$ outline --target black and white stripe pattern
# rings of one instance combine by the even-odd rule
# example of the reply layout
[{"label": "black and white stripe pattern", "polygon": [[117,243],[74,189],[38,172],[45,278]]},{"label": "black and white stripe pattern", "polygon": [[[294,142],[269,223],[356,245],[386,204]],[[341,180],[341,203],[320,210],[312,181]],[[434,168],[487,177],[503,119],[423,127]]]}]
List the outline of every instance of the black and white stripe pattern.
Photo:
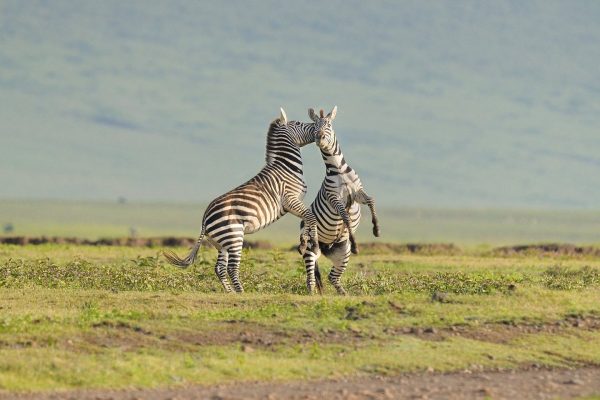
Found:
[{"label": "black and white stripe pattern", "polygon": [[[313,293],[316,285],[321,292],[320,274],[317,261],[321,253],[331,260],[333,265],[328,278],[340,295],[346,293],[339,280],[349,261],[350,253],[358,253],[353,233],[357,230],[360,219],[360,204],[366,204],[371,211],[374,235],[379,237],[379,230],[374,199],[366,193],[357,174],[346,162],[339,146],[331,123],[336,116],[337,106],[327,116],[323,116],[323,110],[318,117],[311,108],[308,113],[317,126],[316,143],[320,149],[326,168],[326,174],[321,187],[315,199],[310,208],[316,219],[319,243],[319,248],[310,248],[303,253],[307,276],[307,286],[309,293]],[[315,283],[315,271],[318,279]]]},{"label": "black and white stripe pattern", "polygon": [[232,291],[228,276],[235,291],[242,292],[243,287],[239,277],[239,269],[244,235],[256,232],[277,220],[289,212],[303,219],[306,227],[301,236],[301,249],[305,250],[308,238],[318,247],[316,221],[312,213],[302,201],[307,189],[303,175],[303,167],[300,148],[315,141],[315,123],[306,123],[294,121],[288,121],[282,109],[281,116],[271,123],[267,136],[266,155],[266,166],[252,179],[212,201],[207,208],[203,217],[201,233],[196,243],[186,258],[182,259],[172,252],[165,252],[166,259],[173,264],[185,268],[193,263],[204,237],[219,250],[215,271],[226,291]]}]

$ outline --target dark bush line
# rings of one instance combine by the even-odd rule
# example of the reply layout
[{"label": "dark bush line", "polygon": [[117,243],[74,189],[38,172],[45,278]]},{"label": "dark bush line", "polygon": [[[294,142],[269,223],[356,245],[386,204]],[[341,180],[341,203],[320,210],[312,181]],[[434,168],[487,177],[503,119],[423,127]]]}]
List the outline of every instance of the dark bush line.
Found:
[{"label": "dark bush line", "polygon": [[491,251],[495,255],[508,256],[520,254],[529,255],[543,254],[565,256],[572,256],[583,255],[600,257],[600,248],[589,246],[577,246],[572,244],[550,243],[544,244],[532,244],[526,245],[506,246],[497,248]]},{"label": "dark bush line", "polygon": [[[25,245],[56,244],[64,244],[102,246],[157,247],[191,247],[194,243],[196,238],[180,237],[121,238],[103,238],[96,240],[92,240],[74,237],[48,237],[6,236],[0,238],[0,244]],[[591,246],[577,246],[572,244],[552,243],[544,244],[529,244],[498,247],[491,250],[485,254],[496,256],[535,255],[567,256],[585,256],[600,257],[600,248]],[[388,243],[372,242],[370,243],[359,243],[359,249],[364,254],[412,254],[435,255],[458,255],[463,253],[462,249],[452,243]],[[243,248],[271,250],[277,247],[268,241],[262,240],[246,240]],[[202,246],[213,247],[206,240]],[[297,246],[291,246],[290,251],[296,251]]]},{"label": "dark bush line", "polygon": [[[66,244],[100,246],[119,246],[142,247],[188,247],[193,245],[196,239],[184,237],[164,237],[142,238],[103,238],[96,240],[92,240],[74,237],[48,237],[44,236],[38,237],[14,236],[10,237],[0,237],[0,244],[27,245],[54,244]],[[410,243],[399,244],[389,243],[362,243],[359,248],[366,253],[407,253],[430,254],[457,254],[461,253],[461,249],[451,243],[432,243],[428,244]],[[243,243],[245,248],[258,249],[273,249],[274,247],[270,242],[262,240],[255,241],[247,240]],[[204,241],[203,246],[212,247],[208,242]],[[290,250],[295,251],[297,247],[293,246]]]},{"label": "dark bush line", "polygon": [[[44,236],[38,237],[15,236],[13,237],[0,237],[0,244],[25,245],[58,244],[91,245],[89,246],[119,246],[142,247],[188,247],[193,245],[196,239],[192,238],[178,237],[133,238],[103,238],[96,240],[92,240],[73,237],[48,237]],[[272,245],[266,241],[244,241],[244,248],[272,249]],[[209,247],[213,247],[206,241],[202,245]]]}]

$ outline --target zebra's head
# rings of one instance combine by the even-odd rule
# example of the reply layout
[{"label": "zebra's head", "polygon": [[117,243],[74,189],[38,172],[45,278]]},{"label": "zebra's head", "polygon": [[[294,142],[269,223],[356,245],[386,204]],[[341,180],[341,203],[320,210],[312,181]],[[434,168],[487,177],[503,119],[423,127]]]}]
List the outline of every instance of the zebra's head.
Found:
[{"label": "zebra's head", "polygon": [[289,120],[283,108],[280,108],[280,116],[272,122],[268,135],[271,138],[280,137],[278,138],[286,137],[296,145],[299,147],[305,146],[314,142],[315,138],[315,124],[311,123]]},{"label": "zebra's head", "polygon": [[335,118],[337,111],[337,106],[335,106],[331,112],[325,116],[323,109],[318,116],[312,108],[309,109],[309,116],[314,123],[315,127],[315,142],[320,149],[324,151],[330,151],[334,149],[336,141],[335,134],[332,124],[332,122]]}]

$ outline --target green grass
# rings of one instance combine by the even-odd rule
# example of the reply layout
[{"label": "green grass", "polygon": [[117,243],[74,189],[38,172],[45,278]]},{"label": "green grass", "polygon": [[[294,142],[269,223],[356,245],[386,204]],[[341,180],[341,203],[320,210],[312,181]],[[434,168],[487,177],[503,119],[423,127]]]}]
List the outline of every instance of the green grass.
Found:
[{"label": "green grass", "polygon": [[[356,237],[361,242],[377,241],[392,242],[451,242],[470,247],[484,243],[497,245],[504,244],[547,242],[600,243],[600,213],[596,211],[482,209],[478,210],[403,208],[378,207],[382,233],[381,239],[376,239],[372,236],[368,208],[363,208],[364,217]],[[0,228],[9,223],[13,223],[14,231],[9,235],[36,236],[69,236],[95,239],[103,237],[127,237],[132,227],[140,237],[173,235],[195,237],[199,232],[205,205],[186,203],[130,203],[122,204],[106,202],[10,200],[0,200]],[[267,240],[282,245],[292,245],[298,240],[299,218],[287,215],[267,229],[247,237],[251,240]]]},{"label": "green grass", "polygon": [[[196,264],[185,271],[164,264],[153,249],[51,245],[21,247],[0,245],[0,389],[14,391],[103,387],[152,387],[193,383],[208,384],[248,380],[284,380],[396,373],[431,369],[442,371],[488,368],[518,368],[523,365],[568,366],[600,364],[600,331],[566,326],[554,335],[544,331],[517,333],[503,341],[464,336],[449,336],[442,340],[402,333],[413,328],[451,332],[455,327],[475,332],[517,325],[537,326],[575,318],[600,319],[600,272],[595,258],[513,257],[493,257],[476,251],[456,256],[433,256],[377,254],[355,256],[343,280],[351,296],[336,296],[328,285],[324,296],[304,296],[304,274],[295,252],[247,250],[242,261],[242,276],[247,293],[224,295],[212,270],[215,253],[206,249]],[[434,292],[447,293],[443,302],[431,300]]]}]

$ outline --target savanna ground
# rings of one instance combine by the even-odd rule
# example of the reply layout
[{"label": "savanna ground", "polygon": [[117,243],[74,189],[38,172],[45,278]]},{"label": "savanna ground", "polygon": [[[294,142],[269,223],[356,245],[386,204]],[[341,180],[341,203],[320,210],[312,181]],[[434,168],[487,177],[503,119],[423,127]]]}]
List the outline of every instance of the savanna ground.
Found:
[{"label": "savanna ground", "polygon": [[[216,253],[211,249],[202,250],[199,260],[186,271],[165,264],[155,248],[52,245],[31,246],[0,245],[0,398],[97,398],[321,398],[422,398],[537,398],[600,396],[600,258],[596,252],[559,254],[537,251],[517,253],[480,248],[462,249],[433,246],[415,254],[395,247],[364,247],[361,254],[353,257],[344,279],[349,296],[339,297],[328,284],[324,296],[305,296],[305,272],[297,254],[287,250],[245,250],[241,270],[246,294],[225,295],[212,271]],[[328,262],[321,262],[325,273],[329,268]]]}]

